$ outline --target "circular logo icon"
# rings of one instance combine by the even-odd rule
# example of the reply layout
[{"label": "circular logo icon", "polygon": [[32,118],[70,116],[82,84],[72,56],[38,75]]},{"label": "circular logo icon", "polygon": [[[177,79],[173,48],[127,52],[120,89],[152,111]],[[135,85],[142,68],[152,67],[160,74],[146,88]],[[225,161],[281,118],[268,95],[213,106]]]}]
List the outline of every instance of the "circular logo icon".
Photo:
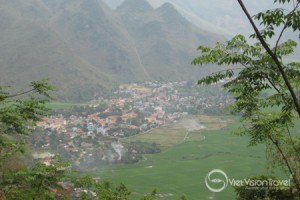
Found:
[{"label": "circular logo icon", "polygon": [[228,178],[225,172],[219,169],[215,169],[211,171],[207,174],[207,175],[205,179],[205,183],[208,189],[213,192],[220,192],[224,190],[228,185]]}]

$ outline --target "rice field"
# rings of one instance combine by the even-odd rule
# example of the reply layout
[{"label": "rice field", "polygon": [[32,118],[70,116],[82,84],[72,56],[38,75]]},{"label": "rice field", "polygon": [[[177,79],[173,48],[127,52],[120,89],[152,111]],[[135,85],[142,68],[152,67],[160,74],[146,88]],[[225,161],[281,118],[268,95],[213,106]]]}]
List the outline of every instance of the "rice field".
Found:
[{"label": "rice field", "polygon": [[[137,163],[113,165],[107,168],[94,172],[93,175],[100,176],[102,180],[109,180],[116,184],[123,182],[132,192],[132,199],[136,200],[141,198],[145,194],[151,192],[155,187],[158,191],[157,199],[168,200],[178,200],[183,194],[190,200],[214,199],[230,200],[235,199],[234,187],[229,186],[223,191],[219,193],[213,193],[207,189],[204,181],[207,173],[214,169],[222,169],[230,178],[241,179],[248,178],[254,176],[268,174],[265,155],[265,150],[264,146],[248,147],[248,141],[247,137],[241,137],[232,134],[233,130],[238,127],[238,119],[233,117],[224,117],[196,116],[196,117],[184,119],[173,124],[156,129],[144,134],[128,138],[124,142],[141,140],[140,141],[156,142],[162,145],[162,152],[158,154],[145,155],[143,160]],[[197,128],[191,128],[187,123],[192,123]]]}]

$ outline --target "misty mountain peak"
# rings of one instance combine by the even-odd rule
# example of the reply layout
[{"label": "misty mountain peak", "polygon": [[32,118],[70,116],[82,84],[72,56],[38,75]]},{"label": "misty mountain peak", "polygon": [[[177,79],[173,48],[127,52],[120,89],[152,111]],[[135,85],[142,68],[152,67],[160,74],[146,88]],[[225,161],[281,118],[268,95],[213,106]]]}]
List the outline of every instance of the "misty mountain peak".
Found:
[{"label": "misty mountain peak", "polygon": [[156,10],[163,16],[163,18],[169,21],[173,21],[173,22],[177,21],[179,23],[188,23],[186,19],[182,16],[172,4],[167,2],[168,3],[165,3],[160,7]]},{"label": "misty mountain peak", "polygon": [[153,9],[153,7],[146,1],[148,0],[125,0],[117,9],[117,11],[134,12],[143,12],[152,11]]},{"label": "misty mountain peak", "polygon": [[173,14],[180,15],[178,11],[176,9],[171,3],[167,2],[165,3],[158,8],[159,11],[163,13],[169,14]]}]

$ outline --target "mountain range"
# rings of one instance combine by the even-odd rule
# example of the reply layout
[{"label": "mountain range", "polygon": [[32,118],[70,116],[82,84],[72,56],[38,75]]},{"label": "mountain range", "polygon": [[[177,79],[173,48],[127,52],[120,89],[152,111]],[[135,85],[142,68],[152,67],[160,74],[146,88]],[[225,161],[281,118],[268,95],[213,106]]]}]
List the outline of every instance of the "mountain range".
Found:
[{"label": "mountain range", "polygon": [[145,0],[125,0],[117,9],[113,10],[100,0],[10,0],[1,2],[0,9],[0,85],[16,85],[21,88],[26,86],[30,81],[48,78],[58,89],[55,95],[60,99],[81,101],[90,99],[97,95],[105,94],[121,83],[151,80],[176,81],[181,80],[195,80],[208,73],[209,69],[201,70],[190,65],[192,60],[197,54],[196,47],[201,44],[212,45],[215,41],[222,40],[222,36],[198,28],[187,20],[168,2],[155,9]]},{"label": "mountain range", "polygon": [[[201,28],[205,27],[205,29],[215,33],[224,35],[228,38],[230,38],[237,34],[242,34],[246,36],[250,35],[254,32],[247,18],[243,12],[240,6],[236,0],[210,0],[209,2],[205,0],[184,0],[186,1],[178,0],[146,0],[155,8],[159,7],[163,4],[167,2],[172,4],[182,15],[192,23],[197,26]],[[275,3],[272,1],[250,0],[252,1],[244,1],[245,5],[252,16],[260,12],[280,7],[287,11],[291,11],[293,8],[293,2],[284,5],[279,2]],[[299,42],[299,33],[290,31],[287,31],[283,36],[283,40],[292,39]],[[112,9],[116,9],[124,0],[104,0]],[[274,44],[276,41],[276,39],[267,41]],[[299,55],[300,51],[299,46],[296,50],[296,53]],[[281,30],[277,30],[277,35],[279,35]],[[296,59],[300,56],[294,55],[294,58]],[[257,26],[260,22],[256,22]]]},{"label": "mountain range", "polygon": [[[209,2],[205,0],[184,0],[186,1],[178,0],[146,0],[155,8],[159,7],[165,3],[170,3],[187,19],[194,24],[201,28],[204,27],[212,32],[232,37],[234,35],[240,33],[247,35],[252,34],[253,31],[249,25],[249,23],[245,15],[242,11],[237,1],[235,0],[210,0]],[[259,12],[272,8],[273,6],[271,1],[251,0],[253,1],[243,1],[252,15]],[[124,0],[104,0],[106,4],[110,6],[112,9],[116,9]]]}]

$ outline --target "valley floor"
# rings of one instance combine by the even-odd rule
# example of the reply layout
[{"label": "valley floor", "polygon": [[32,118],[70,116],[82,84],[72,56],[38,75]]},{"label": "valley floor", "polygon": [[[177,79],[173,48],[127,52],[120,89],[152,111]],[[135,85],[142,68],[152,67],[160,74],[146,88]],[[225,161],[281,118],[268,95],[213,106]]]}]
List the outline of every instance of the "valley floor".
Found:
[{"label": "valley floor", "polygon": [[[93,176],[101,177],[101,180],[109,180],[117,184],[121,182],[128,186],[133,193],[134,199],[138,199],[155,188],[158,190],[159,199],[172,200],[184,195],[190,200],[210,199],[214,196],[217,199],[235,199],[234,189],[229,185],[223,192],[213,194],[208,190],[205,184],[205,177],[212,169],[220,169],[227,173],[228,178],[242,179],[254,176],[268,174],[265,155],[265,149],[263,146],[247,147],[247,138],[234,135],[233,130],[238,127],[239,123],[237,117],[220,116],[216,117],[199,115],[188,119],[184,119],[170,125],[153,130],[146,134],[139,135],[124,139],[122,142],[137,141],[141,141],[156,142],[162,145],[162,151],[158,154],[145,155],[143,160],[137,163],[131,164],[116,164],[92,173]],[[187,131],[187,127],[191,128],[191,126],[185,126],[190,123],[195,125],[194,129]],[[188,136],[185,135],[188,131]]]}]

